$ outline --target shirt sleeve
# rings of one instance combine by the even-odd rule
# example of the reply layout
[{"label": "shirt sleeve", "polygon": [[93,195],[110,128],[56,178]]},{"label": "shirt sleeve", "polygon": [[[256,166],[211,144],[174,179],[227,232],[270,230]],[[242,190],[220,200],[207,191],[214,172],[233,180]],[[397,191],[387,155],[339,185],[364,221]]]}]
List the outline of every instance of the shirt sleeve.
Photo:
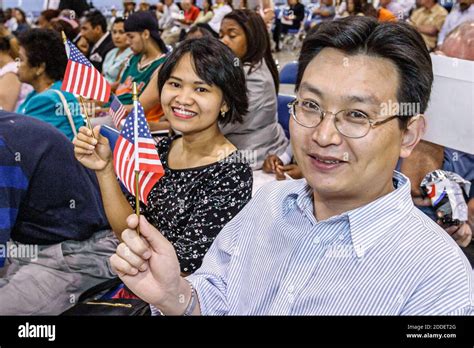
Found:
[{"label": "shirt sleeve", "polygon": [[238,231],[240,230],[242,214],[238,214],[230,223],[229,222],[219,234],[204,258],[202,267],[186,279],[192,283],[196,292],[200,306],[201,315],[225,315],[229,313],[229,308],[227,294],[227,283],[229,268],[231,262],[233,251],[236,248]]},{"label": "shirt sleeve", "polygon": [[[473,315],[474,311],[474,297],[471,292],[474,286],[472,269],[462,250],[456,245],[452,245],[452,249],[450,253],[440,254],[438,258],[427,257],[423,267],[425,271],[423,275],[420,275],[420,284],[404,305],[400,314],[405,315]],[[448,240],[450,244],[456,244],[452,240]]]},{"label": "shirt sleeve", "polygon": [[[22,199],[28,187],[28,179],[20,165],[21,161],[21,153],[15,153],[10,150],[0,137],[0,245],[3,245],[10,239],[12,230],[16,222]],[[0,255],[0,267],[4,266],[4,258]]]},{"label": "shirt sleeve", "polygon": [[443,42],[445,40],[446,36],[451,29],[450,20],[450,18],[452,17],[448,16],[447,17],[441,28],[441,29],[438,35],[437,45],[440,46]]}]

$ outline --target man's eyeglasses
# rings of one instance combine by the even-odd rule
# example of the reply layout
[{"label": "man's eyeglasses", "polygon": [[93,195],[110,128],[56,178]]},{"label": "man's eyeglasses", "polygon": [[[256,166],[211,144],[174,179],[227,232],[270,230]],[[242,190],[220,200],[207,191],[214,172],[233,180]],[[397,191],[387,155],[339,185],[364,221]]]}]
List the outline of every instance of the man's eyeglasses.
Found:
[{"label": "man's eyeglasses", "polygon": [[315,102],[308,100],[300,100],[296,99],[289,103],[288,106],[295,121],[301,126],[309,128],[314,128],[318,126],[326,115],[330,114],[334,114],[334,123],[337,130],[344,136],[351,138],[361,138],[365,136],[369,133],[370,129],[390,121],[401,116],[398,115],[392,116],[380,121],[375,121],[363,112],[356,110],[342,110],[335,113],[322,110]]}]

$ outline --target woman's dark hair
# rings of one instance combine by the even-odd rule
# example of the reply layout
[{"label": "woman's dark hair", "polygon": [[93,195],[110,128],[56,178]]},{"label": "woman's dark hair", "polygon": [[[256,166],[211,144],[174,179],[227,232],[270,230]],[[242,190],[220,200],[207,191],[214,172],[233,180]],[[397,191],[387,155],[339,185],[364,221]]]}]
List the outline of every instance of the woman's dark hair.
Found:
[{"label": "woman's dark hair", "polygon": [[67,57],[61,35],[56,31],[49,29],[33,29],[22,33],[19,37],[19,43],[25,50],[29,63],[33,67],[39,67],[43,62],[45,65],[45,72],[52,80],[61,80],[65,72],[67,64]]},{"label": "woman's dark hair", "polygon": [[250,64],[249,75],[261,62],[263,58],[273,77],[276,92],[278,95],[279,87],[279,75],[277,67],[272,57],[270,40],[266,26],[261,16],[255,12],[247,9],[235,10],[226,15],[223,19],[231,19],[237,22],[244,31],[247,39],[247,51],[242,60],[244,64]]},{"label": "woman's dark hair", "polygon": [[19,8],[15,8],[15,11],[19,12],[22,16],[22,20],[19,23],[21,24],[26,23],[26,16],[25,12],[21,9]]},{"label": "woman's dark hair", "polygon": [[[364,0],[353,0],[354,7],[352,12],[349,12],[349,10],[347,6],[347,8],[348,12],[352,15],[356,15],[363,12],[363,5],[364,5],[366,1]],[[347,0],[347,5],[348,5],[348,1]]]},{"label": "woman's dark hair", "polygon": [[[363,54],[388,59],[395,65],[399,74],[399,84],[397,94],[397,103],[417,103],[419,113],[424,113],[429,101],[433,79],[432,65],[430,55],[420,34],[411,25],[400,22],[379,22],[375,19],[370,17],[355,16],[322,23],[305,38],[300,55],[296,87],[298,91],[304,73],[308,65],[324,48],[329,47],[340,50],[349,55]],[[412,115],[403,115],[408,117],[400,117],[400,127],[405,129]]]},{"label": "woman's dark hair", "polygon": [[59,10],[50,9],[42,11],[40,15],[42,16],[49,22],[53,19],[58,17],[60,15],[60,11]]},{"label": "woman's dark hair", "polygon": [[[213,1],[211,0],[204,0],[208,2],[209,6],[208,12],[209,11],[213,12]],[[202,10],[204,11],[205,9],[203,5],[201,6],[203,7]]]},{"label": "woman's dark hair", "polygon": [[205,37],[204,38],[184,40],[175,50],[174,49],[161,67],[158,78],[158,87],[160,94],[166,82],[170,77],[173,71],[182,57],[188,53],[191,55],[195,72],[201,79],[210,85],[214,85],[222,90],[224,101],[230,109],[223,118],[219,116],[219,121],[223,124],[234,123],[243,121],[243,117],[248,111],[248,99],[246,91],[246,84],[244,71],[241,64],[235,64],[235,56],[231,50],[217,39]]}]

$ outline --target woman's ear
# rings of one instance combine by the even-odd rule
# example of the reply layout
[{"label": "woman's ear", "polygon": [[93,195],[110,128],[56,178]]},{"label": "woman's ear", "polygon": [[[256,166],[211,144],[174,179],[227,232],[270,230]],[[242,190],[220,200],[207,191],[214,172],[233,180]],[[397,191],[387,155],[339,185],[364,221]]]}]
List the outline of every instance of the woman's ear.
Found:
[{"label": "woman's ear", "polygon": [[46,70],[46,65],[43,61],[43,64],[42,62],[38,68],[37,68],[36,72],[36,76],[38,77],[42,75]]},{"label": "woman's ear", "polygon": [[419,142],[423,136],[425,132],[426,128],[426,121],[423,115],[419,114],[411,119],[408,124],[407,129],[403,131],[403,136],[401,145],[400,156],[402,158],[407,158],[412,152],[415,147]]},{"label": "woman's ear", "polygon": [[225,101],[222,105],[220,111],[223,112],[227,113],[230,109]]}]

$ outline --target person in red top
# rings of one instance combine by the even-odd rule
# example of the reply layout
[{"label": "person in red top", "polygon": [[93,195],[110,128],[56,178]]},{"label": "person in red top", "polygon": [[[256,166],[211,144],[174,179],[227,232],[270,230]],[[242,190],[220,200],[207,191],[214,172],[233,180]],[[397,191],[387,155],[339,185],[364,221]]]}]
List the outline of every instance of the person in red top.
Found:
[{"label": "person in red top", "polygon": [[179,14],[175,21],[175,25],[170,29],[165,30],[161,36],[166,45],[174,45],[179,40],[180,36],[186,33],[181,34],[182,31],[187,31],[194,22],[200,13],[200,9],[194,5],[193,6],[192,0],[181,0],[181,6],[182,10]]},{"label": "person in red top", "polygon": [[189,25],[193,23],[197,18],[200,12],[200,9],[194,5],[193,4],[191,0],[182,0],[181,3],[181,7],[184,12],[184,19],[178,21],[184,24]]}]

